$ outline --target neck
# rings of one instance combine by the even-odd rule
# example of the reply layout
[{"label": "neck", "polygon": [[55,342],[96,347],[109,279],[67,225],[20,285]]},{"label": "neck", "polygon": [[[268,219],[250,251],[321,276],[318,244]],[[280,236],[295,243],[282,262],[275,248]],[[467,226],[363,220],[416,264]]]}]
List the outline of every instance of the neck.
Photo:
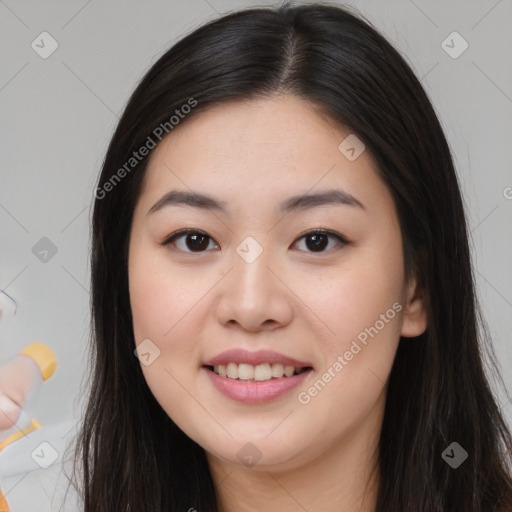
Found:
[{"label": "neck", "polygon": [[375,512],[379,479],[377,459],[378,442],[382,418],[382,414],[377,414],[372,418],[368,417],[365,425],[360,425],[348,435],[344,432],[344,437],[316,458],[290,470],[283,471],[258,469],[257,465],[250,468],[228,462],[208,453],[209,464],[216,490],[218,508],[219,512],[246,512],[263,509],[267,512],[309,511],[336,512]]}]

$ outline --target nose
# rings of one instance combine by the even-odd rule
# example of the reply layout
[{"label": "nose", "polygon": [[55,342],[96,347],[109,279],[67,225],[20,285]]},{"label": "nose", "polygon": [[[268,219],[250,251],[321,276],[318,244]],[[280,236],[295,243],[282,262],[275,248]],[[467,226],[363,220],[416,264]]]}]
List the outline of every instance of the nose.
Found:
[{"label": "nose", "polygon": [[248,262],[238,255],[234,256],[234,265],[228,276],[222,281],[218,291],[219,297],[216,303],[216,316],[218,320],[224,327],[237,326],[242,329],[253,332],[262,331],[270,331],[287,325],[291,322],[294,313],[293,302],[293,293],[286,284],[286,276],[270,258],[270,251],[264,250],[260,256],[254,261]]}]

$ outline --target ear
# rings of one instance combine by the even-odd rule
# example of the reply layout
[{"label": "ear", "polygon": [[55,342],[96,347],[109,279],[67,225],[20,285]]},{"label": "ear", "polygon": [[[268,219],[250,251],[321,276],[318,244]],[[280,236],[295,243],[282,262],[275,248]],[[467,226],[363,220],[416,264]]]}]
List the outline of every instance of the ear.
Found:
[{"label": "ear", "polygon": [[405,305],[401,332],[401,336],[406,337],[415,337],[423,334],[427,327],[427,316],[423,291],[418,286],[416,277],[412,276],[409,281],[407,287]]}]

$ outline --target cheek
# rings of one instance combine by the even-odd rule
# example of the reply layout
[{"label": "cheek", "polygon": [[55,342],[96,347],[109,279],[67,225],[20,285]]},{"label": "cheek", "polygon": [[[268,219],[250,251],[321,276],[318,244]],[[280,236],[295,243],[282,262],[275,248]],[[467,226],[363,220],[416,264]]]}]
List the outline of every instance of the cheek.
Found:
[{"label": "cheek", "polygon": [[321,428],[327,444],[336,436],[346,433],[360,423],[377,405],[381,407],[387,379],[393,363],[400,334],[402,278],[401,266],[394,261],[395,265],[390,267],[388,258],[374,258],[369,250],[367,260],[359,253],[358,261],[341,271],[336,272],[337,277],[321,287],[321,292],[311,296],[310,306],[330,329],[323,329],[323,334],[317,340],[321,362],[315,379],[299,390],[297,398],[305,415],[305,420],[312,429],[316,428],[314,418],[329,418],[329,423]]},{"label": "cheek", "polygon": [[[172,397],[179,402],[183,390],[178,383],[188,384],[191,378],[191,366],[199,366],[200,356],[198,343],[207,314],[204,298],[205,292],[214,285],[214,279],[219,277],[207,272],[197,272],[170,264],[170,259],[165,250],[156,249],[147,243],[132,246],[129,263],[129,290],[133,321],[133,328],[136,346],[148,339],[157,347],[158,358],[148,366],[140,364],[148,384],[158,401],[163,405]],[[164,408],[169,409],[171,404]]]},{"label": "cheek", "polygon": [[[330,371],[330,375],[325,376],[326,381],[334,381],[328,386],[333,390],[339,387],[350,389],[357,394],[364,394],[374,382],[374,393],[379,393],[391,368],[400,336],[403,306],[402,302],[404,279],[400,238],[387,235],[355,251],[343,263],[318,283],[312,278],[307,280],[298,294],[318,316],[323,327],[317,333],[321,364],[321,372]],[[330,397],[334,400],[341,396],[348,397],[344,392]],[[334,372],[337,378],[330,378]]]},{"label": "cheek", "polygon": [[[187,391],[191,388],[191,365],[198,361],[197,347],[193,342],[198,336],[198,330],[201,322],[196,320],[201,311],[197,304],[204,291],[204,283],[200,284],[199,280],[185,272],[179,272],[171,268],[164,254],[157,254],[153,251],[134,247],[131,255],[129,267],[129,283],[134,333],[136,345],[145,343],[156,356],[147,366],[141,358],[141,368],[148,387],[161,406],[172,418],[176,420],[176,411],[189,411],[190,396]],[[150,340],[154,347],[144,340]]]},{"label": "cheek", "polygon": [[333,270],[331,275],[324,275],[320,281],[312,276],[295,281],[302,283],[296,288],[297,293],[317,316],[325,328],[322,332],[326,339],[331,339],[334,344],[356,336],[363,329],[372,325],[391,308],[386,324],[399,324],[400,319],[396,310],[401,308],[392,309],[393,303],[401,303],[403,292],[403,273],[400,261],[391,260],[381,253],[377,258],[368,251],[368,257],[358,254],[357,261],[347,261],[344,265]]},{"label": "cheek", "polygon": [[206,284],[203,276],[171,265],[164,248],[156,250],[146,247],[133,247],[130,257],[129,272],[129,288],[135,338],[137,342],[145,338],[154,338],[167,345],[172,341],[173,333],[181,329],[186,325],[184,321],[204,294]]},{"label": "cheek", "polygon": [[155,279],[155,275],[151,271],[147,272],[142,272],[136,267],[130,274],[130,301],[132,311],[135,340],[138,344],[144,338],[157,339],[161,338],[165,331],[170,328],[171,314],[173,310],[173,301],[171,296],[169,290],[161,280]]}]

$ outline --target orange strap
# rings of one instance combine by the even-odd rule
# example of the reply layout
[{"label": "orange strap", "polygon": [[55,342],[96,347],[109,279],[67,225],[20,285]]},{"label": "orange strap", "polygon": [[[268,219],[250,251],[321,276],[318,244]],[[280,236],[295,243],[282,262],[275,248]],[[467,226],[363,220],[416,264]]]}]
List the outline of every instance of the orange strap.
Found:
[{"label": "orange strap", "polygon": [[10,512],[10,509],[8,505],[5,497],[0,488],[0,512]]},{"label": "orange strap", "polygon": [[42,426],[38,421],[31,417],[31,424],[26,428],[15,432],[5,439],[0,442],[0,452],[5,448],[12,443],[36,430],[41,428]]}]

